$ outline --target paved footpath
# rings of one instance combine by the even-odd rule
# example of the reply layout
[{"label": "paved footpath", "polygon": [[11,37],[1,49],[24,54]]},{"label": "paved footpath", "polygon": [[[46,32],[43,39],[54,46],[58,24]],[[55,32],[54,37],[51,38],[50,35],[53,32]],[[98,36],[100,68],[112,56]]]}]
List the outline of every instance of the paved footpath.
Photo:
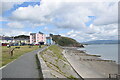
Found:
[{"label": "paved footpath", "polygon": [[16,60],[11,63],[2,69],[2,78],[42,78],[42,73],[40,69],[39,71],[36,61],[36,55],[38,51],[41,51],[47,48],[45,47],[43,48],[41,48],[37,50],[27,53],[23,55]]}]

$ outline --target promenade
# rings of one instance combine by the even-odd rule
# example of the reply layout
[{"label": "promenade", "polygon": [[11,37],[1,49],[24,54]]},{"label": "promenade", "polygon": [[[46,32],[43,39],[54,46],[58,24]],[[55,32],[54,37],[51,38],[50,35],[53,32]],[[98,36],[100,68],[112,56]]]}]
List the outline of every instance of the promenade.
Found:
[{"label": "promenade", "polygon": [[[71,65],[81,77],[85,79],[86,78],[108,78],[109,76],[109,74],[118,74],[118,65],[113,61],[107,60],[103,60],[98,57],[98,56],[86,54],[87,53],[83,53],[75,48],[64,48],[64,49],[63,53],[65,57]],[[115,77],[114,75],[113,77]]]},{"label": "promenade", "polygon": [[41,48],[37,50],[27,53],[23,55],[14,61],[12,62],[8,65],[0,70],[0,73],[2,70],[2,78],[36,78],[37,79],[42,78],[42,74],[41,69],[38,69],[37,60],[36,59],[36,55],[38,51],[40,52],[44,50],[45,49],[47,48],[45,47],[43,48]]}]

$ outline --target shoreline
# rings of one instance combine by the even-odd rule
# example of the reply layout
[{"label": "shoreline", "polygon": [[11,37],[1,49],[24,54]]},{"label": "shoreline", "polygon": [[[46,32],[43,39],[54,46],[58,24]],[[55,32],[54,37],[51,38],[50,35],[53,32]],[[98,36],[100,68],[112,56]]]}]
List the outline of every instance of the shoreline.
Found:
[{"label": "shoreline", "polygon": [[[72,47],[73,48],[67,47],[63,47],[64,50],[63,53],[66,58],[74,68],[81,77],[86,78],[106,78],[111,77],[108,75],[117,74],[118,74],[118,65],[115,61],[111,60],[104,60],[99,57],[101,56],[96,55],[92,55],[87,53],[80,50],[76,50],[79,48],[75,47],[74,48]],[[111,76],[114,77],[116,76]]]},{"label": "shoreline", "polygon": [[110,60],[115,61],[118,65],[118,45],[115,44],[111,45],[113,44],[103,45],[96,44],[98,45],[94,44],[96,45],[86,45],[85,48],[78,48],[78,50],[82,50],[86,51],[87,54],[94,55],[92,54],[96,55],[100,55],[101,57],[100,58],[104,60]]}]

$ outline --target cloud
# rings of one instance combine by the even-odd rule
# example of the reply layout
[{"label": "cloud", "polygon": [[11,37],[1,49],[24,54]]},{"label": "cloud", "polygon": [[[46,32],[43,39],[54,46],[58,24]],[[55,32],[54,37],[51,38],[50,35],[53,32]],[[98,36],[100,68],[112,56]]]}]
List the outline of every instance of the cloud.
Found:
[{"label": "cloud", "polygon": [[28,35],[32,32],[28,32],[23,30],[14,29],[8,28],[9,29],[4,28],[0,28],[0,35],[15,36],[20,35]]},{"label": "cloud", "polygon": [[0,21],[2,22],[3,21],[7,21],[9,20],[3,17],[0,17]]},{"label": "cloud", "polygon": [[[71,0],[71,2],[68,2],[68,0],[41,0],[40,5],[31,6],[25,7],[19,7],[19,8],[12,12],[12,16],[8,19],[14,20],[13,21],[22,23],[23,22],[28,22],[25,24],[30,24],[34,26],[34,27],[39,26],[41,26],[51,24],[54,26],[57,26],[53,29],[49,30],[49,26],[44,29],[47,31],[49,31],[55,33],[57,32],[58,34],[61,30],[65,30],[70,29],[71,31],[65,33],[67,34],[62,33],[62,35],[65,35],[76,39],[79,41],[91,40],[104,39],[116,39],[117,37],[117,16],[118,18],[117,11],[118,7],[117,5],[118,3],[113,1],[113,2],[75,2],[75,0]],[[91,25],[92,26],[86,26],[86,23],[90,21],[91,19],[87,16],[92,16],[96,17]],[[12,25],[14,24],[15,26],[15,23],[12,23]]]},{"label": "cloud", "polygon": [[19,2],[0,2],[1,6],[0,7],[0,15],[2,15],[5,11],[9,10],[15,6],[13,5],[19,4],[23,4]]},{"label": "cloud", "polygon": [[[77,4],[75,3],[66,3],[58,2],[60,3],[56,2],[47,2],[47,0],[43,0],[42,2],[41,0],[41,4],[39,7],[38,5],[34,6],[22,7],[18,8],[17,10],[12,13],[13,14],[12,18],[17,20],[24,21],[22,20],[27,21],[29,21],[34,23],[35,22],[48,24],[50,23],[59,27],[60,28],[81,28],[85,27],[85,22],[89,21],[90,19],[89,20],[88,15],[92,15],[91,11],[90,11],[87,9],[85,9],[78,5],[80,4],[75,5]],[[60,20],[62,21],[59,21]]]},{"label": "cloud", "polygon": [[117,23],[117,8],[118,10],[117,1],[116,3],[114,2],[105,3],[101,2],[97,3],[99,2],[89,3],[91,2],[84,3],[78,2],[80,3],[72,2],[65,2],[58,0],[59,1],[54,1],[54,0],[50,2],[49,0],[42,0],[40,6],[38,5],[34,6],[22,7],[19,8],[11,14],[13,15],[12,18],[18,20],[25,21],[29,21],[33,23],[40,23],[49,24],[49,23],[54,25],[58,27],[59,28],[70,28],[81,29],[85,27],[86,27],[86,22],[90,21],[90,18],[87,16],[95,16],[96,18],[93,24],[96,25],[104,25]]},{"label": "cloud", "polygon": [[14,5],[22,4],[24,2],[40,2],[40,0],[33,0],[35,1],[31,0],[0,0],[0,15],[1,15],[6,11],[11,9],[15,6]]},{"label": "cloud", "polygon": [[1,0],[1,2],[39,2],[39,0]]},{"label": "cloud", "polygon": [[88,41],[95,40],[102,40],[100,39],[104,40],[102,39],[107,40],[114,40],[118,39],[118,25],[116,24],[109,24],[111,25],[98,26],[92,25],[88,28],[85,29],[87,30],[82,30],[80,31],[76,30],[72,30],[68,32],[65,34],[63,35],[74,38],[75,39],[80,42]]},{"label": "cloud", "polygon": [[17,9],[17,10],[13,12],[13,14],[12,18],[23,21],[30,21],[36,23],[36,22],[41,23],[45,23],[47,20],[44,16],[50,13],[47,12],[50,12],[44,9],[41,9],[40,6],[37,5],[35,6],[21,7]]},{"label": "cloud", "polygon": [[60,32],[64,30],[57,28],[50,28],[46,26],[44,28],[44,32],[47,32],[48,34],[52,33],[53,34],[60,34],[62,33]]},{"label": "cloud", "polygon": [[98,9],[94,11],[95,14],[95,11],[97,15],[94,16],[97,16],[97,18],[94,22],[93,24],[96,25],[106,25],[111,24],[118,23],[118,3],[114,3],[112,2],[110,3],[100,3],[96,5],[96,9]]},{"label": "cloud", "polygon": [[24,25],[22,23],[18,22],[10,22],[6,24],[8,25],[6,26],[9,26],[11,28],[24,28]]},{"label": "cloud", "polygon": [[100,40],[100,38],[103,39],[117,39],[118,35],[118,24],[108,24],[110,25],[98,26],[94,26],[94,25],[90,27],[91,29],[92,30],[96,32],[92,35],[98,37]]}]

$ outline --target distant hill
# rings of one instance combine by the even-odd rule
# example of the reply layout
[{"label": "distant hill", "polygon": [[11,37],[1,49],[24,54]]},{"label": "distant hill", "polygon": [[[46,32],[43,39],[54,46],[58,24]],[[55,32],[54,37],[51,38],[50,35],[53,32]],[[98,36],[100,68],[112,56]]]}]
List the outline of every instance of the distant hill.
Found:
[{"label": "distant hill", "polygon": [[53,34],[49,35],[52,37],[53,41],[56,41],[54,42],[60,45],[61,46],[76,47],[84,47],[82,44],[73,39],[68,37],[64,37],[60,35],[51,35]]},{"label": "distant hill", "polygon": [[21,39],[21,40],[25,39],[29,39],[29,36],[25,35],[17,35],[19,36],[15,36],[14,39]]},{"label": "distant hill", "polygon": [[120,44],[120,41],[116,40],[95,40],[93,41],[83,42],[83,44],[118,44],[118,41]]}]

